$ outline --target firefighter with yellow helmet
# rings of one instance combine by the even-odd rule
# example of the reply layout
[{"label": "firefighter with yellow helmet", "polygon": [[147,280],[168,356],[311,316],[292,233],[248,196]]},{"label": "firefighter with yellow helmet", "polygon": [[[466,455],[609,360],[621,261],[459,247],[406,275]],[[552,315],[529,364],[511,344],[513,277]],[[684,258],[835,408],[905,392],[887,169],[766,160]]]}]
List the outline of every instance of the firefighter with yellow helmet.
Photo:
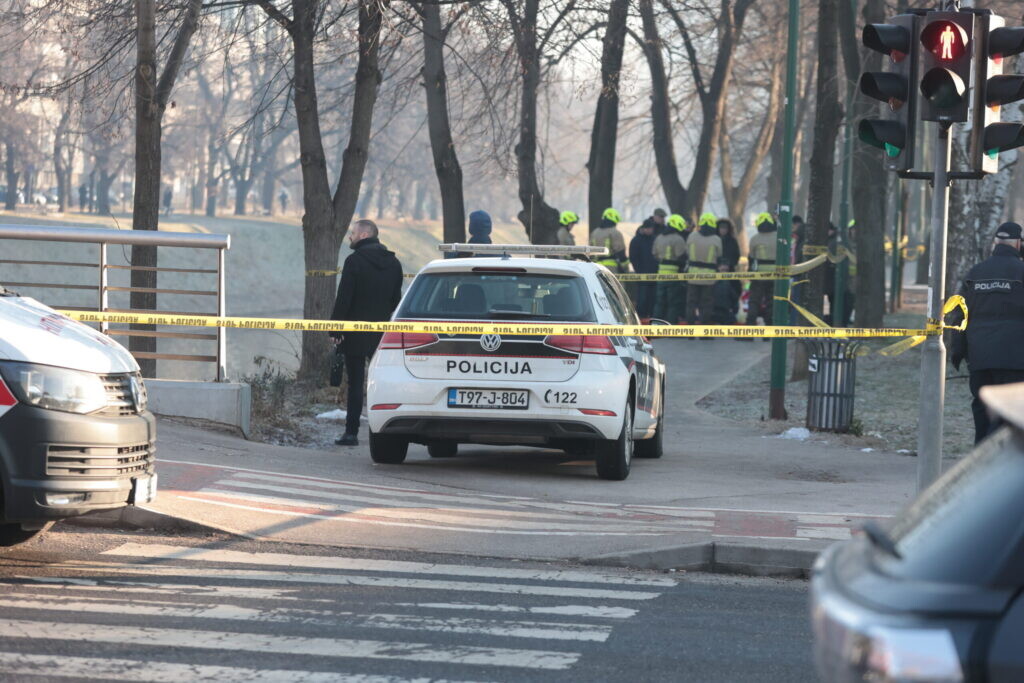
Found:
[{"label": "firefighter with yellow helmet", "polygon": [[[652,249],[653,255],[658,261],[658,275],[672,275],[681,273],[685,268],[687,256],[687,245],[684,233],[687,226],[685,219],[680,214],[673,214],[667,218],[667,228],[656,237]],[[685,291],[683,281],[657,281],[653,317],[666,321],[672,324],[677,324],[684,314],[685,300]]]},{"label": "firefighter with yellow helmet", "polygon": [[[711,213],[705,213],[700,216],[697,230],[690,234],[687,239],[688,273],[697,274],[713,274],[718,272],[723,253],[723,245],[717,230],[717,217]],[[714,280],[689,280],[687,289],[686,318],[690,324],[695,324],[699,321],[703,324],[711,324],[714,304],[713,290]]]},{"label": "firefighter with yellow helmet", "polygon": [[617,227],[622,218],[615,208],[606,208],[602,215],[599,229],[593,230],[590,235],[590,246],[604,247],[608,249],[608,255],[595,257],[595,262],[608,268],[614,272],[621,273],[628,272],[628,262],[624,237]]},{"label": "firefighter with yellow helmet", "polygon": [[572,229],[579,220],[578,215],[571,211],[563,211],[560,215],[560,226],[557,233],[558,244],[562,246],[575,246],[575,239],[571,232]]},{"label": "firefighter with yellow helmet", "polygon": [[[777,225],[771,213],[763,212],[754,219],[756,234],[749,240],[749,256],[751,272],[774,272],[776,268],[777,238]],[[766,325],[772,325],[774,280],[752,280],[749,289],[748,309],[746,321],[746,325],[756,325],[758,316],[762,315]]]}]

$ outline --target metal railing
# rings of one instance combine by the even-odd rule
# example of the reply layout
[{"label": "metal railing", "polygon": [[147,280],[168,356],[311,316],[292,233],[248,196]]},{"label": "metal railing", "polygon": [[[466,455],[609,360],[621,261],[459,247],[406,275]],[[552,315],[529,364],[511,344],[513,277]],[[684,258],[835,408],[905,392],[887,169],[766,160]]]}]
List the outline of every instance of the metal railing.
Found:
[{"label": "metal railing", "polygon": [[[96,308],[50,304],[55,308],[75,310],[127,313],[151,313],[130,308],[110,308],[110,292],[143,292],[157,294],[216,297],[216,311],[157,311],[179,315],[226,315],[225,276],[225,251],[230,248],[230,235],[205,234],[6,224],[0,226],[0,239],[37,241],[59,243],[82,243],[99,245],[96,262],[14,259],[0,250],[0,285],[14,289],[59,289],[73,291],[92,291],[97,293]],[[126,256],[127,265],[110,264],[109,245],[168,247],[217,250],[216,268],[189,268],[146,266],[132,266]],[[226,341],[224,328],[217,328],[215,332],[183,332],[111,328],[109,323],[100,323],[101,331],[111,336],[143,337],[216,341],[216,355],[132,352],[136,358],[216,363],[216,381],[226,381]],[[110,271],[134,271],[216,276],[215,290],[144,288],[110,285]],[[94,268],[99,272],[93,284],[46,282],[18,282],[7,279],[3,266],[59,266],[63,269]]]}]

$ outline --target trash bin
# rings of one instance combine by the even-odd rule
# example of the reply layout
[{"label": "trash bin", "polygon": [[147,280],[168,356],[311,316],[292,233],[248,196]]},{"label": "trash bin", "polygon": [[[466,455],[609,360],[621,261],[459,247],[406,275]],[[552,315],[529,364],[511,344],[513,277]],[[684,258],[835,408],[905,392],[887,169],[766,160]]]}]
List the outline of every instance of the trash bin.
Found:
[{"label": "trash bin", "polygon": [[856,353],[861,344],[844,340],[813,340],[804,342],[808,349],[808,397],[806,425],[809,429],[817,431],[848,432],[852,423],[854,412],[856,368]]}]

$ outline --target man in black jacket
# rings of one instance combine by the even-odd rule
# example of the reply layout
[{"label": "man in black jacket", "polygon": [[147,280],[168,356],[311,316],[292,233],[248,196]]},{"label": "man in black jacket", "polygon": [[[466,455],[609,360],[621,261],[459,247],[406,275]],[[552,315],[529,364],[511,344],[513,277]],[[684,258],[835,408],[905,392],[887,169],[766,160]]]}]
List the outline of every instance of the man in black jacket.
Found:
[{"label": "man in black jacket", "polygon": [[957,370],[964,359],[968,361],[970,388],[973,396],[972,407],[975,425],[975,443],[981,442],[996,426],[990,422],[985,406],[978,398],[981,386],[1024,382],[1024,354],[1021,350],[1024,345],[1024,263],[1020,255],[1022,227],[1015,223],[1004,223],[997,231],[992,256],[970,270],[960,290],[967,302],[968,322],[966,331],[954,335],[951,360]]},{"label": "man in black jacket", "polygon": [[[642,274],[656,274],[658,269],[658,261],[654,256],[652,250],[655,238],[665,227],[665,211],[659,208],[655,210],[654,214],[643,222],[636,232],[629,245],[628,256],[635,273]],[[640,318],[646,319],[651,317],[655,301],[655,282],[641,282],[636,284],[633,290],[636,309]]]},{"label": "man in black jacket", "polygon": [[[343,321],[388,321],[401,299],[402,267],[395,254],[384,247],[378,239],[378,229],[373,221],[362,219],[352,223],[348,235],[352,251],[343,264],[338,291],[331,319]],[[379,333],[343,333],[331,332],[335,344],[342,344],[348,379],[346,429],[344,435],[335,442],[339,445],[352,446],[358,445],[358,433],[361,415],[367,362],[376,350],[381,337]]]}]

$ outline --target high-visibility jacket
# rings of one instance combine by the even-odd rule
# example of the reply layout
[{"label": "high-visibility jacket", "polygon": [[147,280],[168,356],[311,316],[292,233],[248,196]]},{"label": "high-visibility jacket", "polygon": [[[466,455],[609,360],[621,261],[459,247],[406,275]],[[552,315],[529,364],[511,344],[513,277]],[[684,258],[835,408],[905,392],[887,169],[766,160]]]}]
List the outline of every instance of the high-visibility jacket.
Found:
[{"label": "high-visibility jacket", "polygon": [[[721,238],[716,234],[705,234],[701,231],[696,231],[687,238],[688,254],[688,265],[687,272],[694,273],[714,273],[718,271],[718,261],[722,255],[723,249]],[[690,285],[709,286],[715,283],[709,280],[698,280],[687,283]]]},{"label": "high-visibility jacket", "polygon": [[753,270],[756,272],[774,272],[776,265],[777,237],[777,231],[773,231],[766,232],[758,232],[750,239],[749,246],[749,258],[755,262],[755,266]]},{"label": "high-visibility jacket", "polygon": [[658,261],[658,274],[677,274],[681,272],[686,262],[686,239],[681,232],[674,229],[670,229],[657,236],[652,247],[652,254]]},{"label": "high-visibility jacket", "polygon": [[593,229],[590,235],[590,246],[606,247],[610,253],[606,256],[595,257],[594,262],[607,267],[612,270],[625,270],[621,267],[627,262],[625,241],[621,232],[616,227]]}]

